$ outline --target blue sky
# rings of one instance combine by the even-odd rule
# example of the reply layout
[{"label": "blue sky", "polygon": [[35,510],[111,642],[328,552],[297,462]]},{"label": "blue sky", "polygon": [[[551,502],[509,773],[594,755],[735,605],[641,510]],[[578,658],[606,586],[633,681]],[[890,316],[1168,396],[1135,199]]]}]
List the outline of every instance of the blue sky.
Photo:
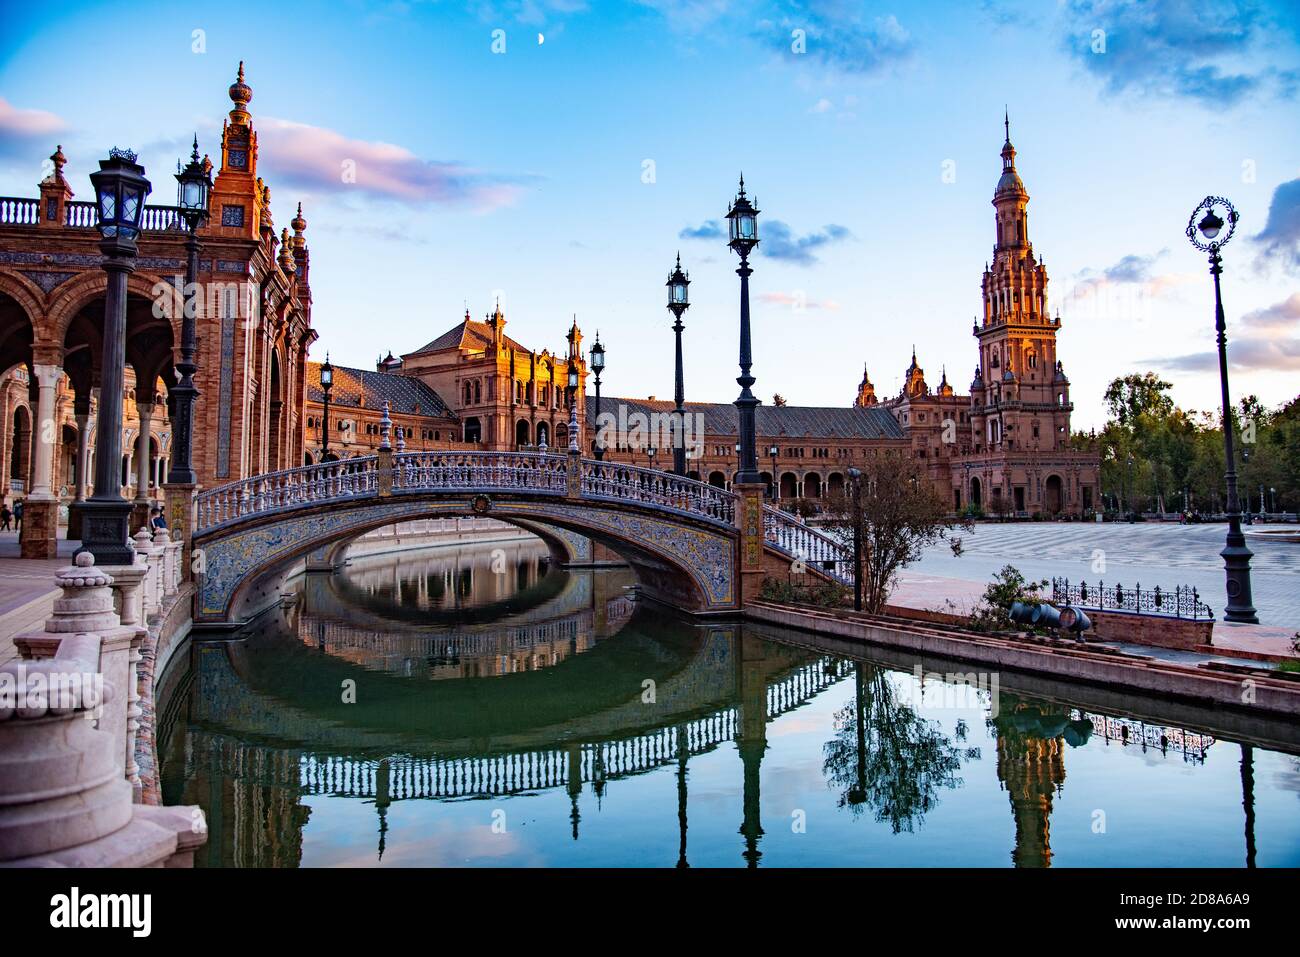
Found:
[{"label": "blue sky", "polygon": [[[1243,215],[1223,276],[1237,394],[1256,393],[1270,405],[1294,397],[1300,362],[1300,148],[1300,16],[1288,2],[1175,3],[1092,0],[1058,3],[637,2],[351,3],[324,5],[282,3],[181,13],[162,3],[135,11],[126,78],[107,78],[114,64],[95,54],[100,38],[119,33],[120,4],[80,3],[7,9],[0,45],[0,194],[33,196],[45,157],[62,142],[73,187],[84,198],[93,161],[113,145],[134,146],[155,179],[155,203],[174,202],[170,172],[192,133],[214,154],[237,62],[243,58],[278,225],[303,201],[312,253],[318,352],[356,366],[421,346],[469,311],[480,318],[500,294],[513,337],[557,350],[574,313],[589,342],[597,328],[608,348],[607,394],[671,395],[672,339],[663,283],[678,248],[693,280],[685,343],[688,398],[729,402],[736,394],[737,286],[734,257],[712,233],[742,171],[762,210],[753,289],[756,392],[802,404],[847,405],[866,363],[880,395],[897,392],[914,343],[932,386],[944,368],[963,391],[976,365],[970,322],[980,310],[979,278],[993,243],[991,195],[999,170],[1004,104],[1030,195],[1030,235],[1050,270],[1050,297],[1063,313],[1060,353],[1074,384],[1077,428],[1102,424],[1101,391],[1112,376],[1155,368],[1171,380],[1183,406],[1209,409],[1216,401],[1211,290],[1204,260],[1182,236],[1190,210],[1209,192],[1229,196]],[[357,162],[356,183],[337,174],[347,159]],[[494,30],[504,31],[505,52],[494,52]]]}]

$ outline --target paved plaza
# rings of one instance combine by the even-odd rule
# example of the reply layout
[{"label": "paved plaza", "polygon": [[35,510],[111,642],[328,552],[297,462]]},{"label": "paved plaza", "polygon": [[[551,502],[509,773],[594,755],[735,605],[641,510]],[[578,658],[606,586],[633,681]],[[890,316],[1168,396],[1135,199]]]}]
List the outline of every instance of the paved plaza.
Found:
[{"label": "paved plaza", "polygon": [[[1225,524],[1179,525],[1175,523],[979,523],[973,532],[958,532],[963,541],[963,554],[955,558],[946,542],[928,549],[922,561],[908,569],[906,579],[911,582],[928,575],[984,584],[1004,565],[1013,564],[1028,578],[1066,577],[1072,582],[1101,582],[1172,590],[1176,586],[1194,586],[1216,614],[1216,638],[1235,627],[1221,621],[1225,600],[1223,563],[1219,555],[1226,532]],[[1262,626],[1290,631],[1300,629],[1300,542],[1272,540],[1258,533],[1270,530],[1300,531],[1296,526],[1258,525],[1247,528],[1247,541],[1254,554],[1251,565],[1253,596]],[[962,589],[953,602],[961,607],[969,595]]]}]

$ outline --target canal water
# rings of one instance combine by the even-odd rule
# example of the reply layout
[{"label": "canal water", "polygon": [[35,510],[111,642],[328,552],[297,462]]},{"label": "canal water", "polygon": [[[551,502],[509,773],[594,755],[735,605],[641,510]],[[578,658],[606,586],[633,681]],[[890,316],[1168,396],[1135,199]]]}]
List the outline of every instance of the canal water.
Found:
[{"label": "canal water", "polygon": [[945,676],[971,668],[910,660],[882,648],[865,654],[806,634],[733,624],[689,622],[637,601],[631,572],[618,568],[567,570],[552,567],[541,542],[434,548],[353,560],[344,571],[292,578],[282,606],[232,641],[199,642],[167,670],[157,708],[164,800],[201,806],[211,831],[195,862],[202,867],[452,866],[1300,866],[1300,746],[1295,729],[1004,674],[957,683]]}]

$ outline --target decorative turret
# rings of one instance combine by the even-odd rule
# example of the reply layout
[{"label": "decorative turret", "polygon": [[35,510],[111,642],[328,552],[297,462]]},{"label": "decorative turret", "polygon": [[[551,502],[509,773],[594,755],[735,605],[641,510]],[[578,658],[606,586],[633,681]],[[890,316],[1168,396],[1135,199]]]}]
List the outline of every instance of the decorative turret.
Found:
[{"label": "decorative turret", "polygon": [[304,248],[305,244],[305,237],[304,233],[307,223],[302,213],[302,203],[298,202],[297,213],[290,223],[294,233],[293,239],[295,250],[300,250]]},{"label": "decorative turret", "polygon": [[66,220],[66,205],[72,198],[74,194],[62,171],[67,162],[60,144],[50,158],[53,167],[51,173],[39,183],[41,199],[38,223],[44,226],[62,227]]},{"label": "decorative turret", "polygon": [[904,382],[902,392],[904,396],[914,397],[928,394],[930,390],[924,379],[924,373],[918,363],[914,346],[913,349],[911,363],[905,373]]},{"label": "decorative turret", "polygon": [[281,247],[279,252],[278,261],[282,269],[289,275],[293,275],[296,269],[292,246],[287,227],[282,230],[281,237]]},{"label": "decorative turret", "polygon": [[571,360],[579,360],[581,357],[581,342],[583,338],[576,321],[576,315],[575,313],[570,329],[566,335],[566,339],[569,345],[568,358]]},{"label": "decorative turret", "polygon": [[228,94],[234,106],[230,112],[230,122],[234,125],[245,126],[249,124],[250,116],[247,107],[253,96],[253,90],[245,83],[244,62],[240,60],[236,81],[228,88]]},{"label": "decorative turret", "polygon": [[954,391],[952,387],[949,383],[946,377],[946,365],[943,369],[941,381],[938,387],[937,394],[943,397],[950,397],[954,395]]},{"label": "decorative turret", "polygon": [[[504,330],[506,320],[500,308],[499,299],[495,305],[494,312],[488,316],[488,324],[493,332],[493,340],[494,348],[499,352],[504,346],[505,341]],[[469,320],[469,313],[467,308],[465,319]]]},{"label": "decorative turret", "polygon": [[874,386],[871,382],[868,374],[866,365],[864,362],[864,372],[862,380],[859,384],[857,396],[854,403],[856,407],[862,408],[874,406],[878,404],[878,400],[876,396]]}]

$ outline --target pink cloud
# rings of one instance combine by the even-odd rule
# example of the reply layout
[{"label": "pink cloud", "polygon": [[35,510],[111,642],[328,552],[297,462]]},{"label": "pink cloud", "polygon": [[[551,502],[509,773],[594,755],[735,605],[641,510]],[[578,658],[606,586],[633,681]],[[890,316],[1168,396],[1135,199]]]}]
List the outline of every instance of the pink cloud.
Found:
[{"label": "pink cloud", "polygon": [[355,189],[372,196],[413,204],[463,205],[483,211],[513,203],[522,191],[524,177],[511,178],[490,174],[460,163],[422,159],[404,147],[384,142],[352,139],[334,130],[269,117],[260,122],[259,133],[262,159],[275,176],[304,187],[341,194]]},{"label": "pink cloud", "polygon": [[[67,129],[66,123],[58,115],[42,110],[17,108],[0,97],[0,142],[10,149],[0,148],[0,152],[11,152],[25,154],[29,151],[29,144],[49,139]],[[50,148],[57,144],[51,141]]]},{"label": "pink cloud", "polygon": [[758,298],[763,302],[772,304],[789,306],[796,309],[824,309],[837,312],[840,308],[838,301],[832,299],[820,300],[809,299],[804,293],[797,291],[790,293],[778,291],[761,293]]}]

